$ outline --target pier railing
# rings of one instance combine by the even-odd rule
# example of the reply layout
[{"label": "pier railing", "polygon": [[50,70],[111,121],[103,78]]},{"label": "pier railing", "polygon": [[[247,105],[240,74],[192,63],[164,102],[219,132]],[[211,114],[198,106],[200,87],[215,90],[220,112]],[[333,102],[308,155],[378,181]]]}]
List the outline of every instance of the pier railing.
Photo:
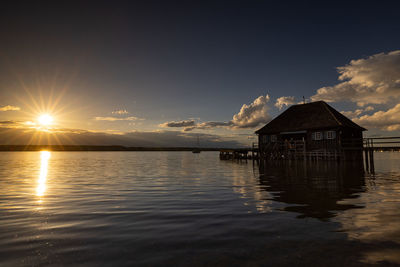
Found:
[{"label": "pier railing", "polygon": [[400,151],[400,137],[371,137],[369,138],[364,138],[363,143],[364,154],[365,166],[366,170],[372,173],[374,172],[374,151]]},{"label": "pier railing", "polygon": [[371,149],[375,151],[400,151],[400,137],[396,136],[397,137],[372,137],[364,138],[364,149]]}]

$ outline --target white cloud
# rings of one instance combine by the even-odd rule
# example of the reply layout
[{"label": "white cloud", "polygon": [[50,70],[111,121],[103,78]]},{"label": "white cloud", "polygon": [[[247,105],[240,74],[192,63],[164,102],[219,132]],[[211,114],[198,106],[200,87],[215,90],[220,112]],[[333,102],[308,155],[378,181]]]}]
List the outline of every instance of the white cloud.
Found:
[{"label": "white cloud", "polygon": [[233,116],[232,120],[219,122],[220,121],[210,121],[198,123],[194,120],[177,121],[165,122],[159,126],[166,127],[185,127],[183,131],[190,131],[194,129],[206,129],[219,127],[232,128],[253,128],[270,121],[271,117],[268,112],[269,108],[268,103],[271,98],[267,95],[265,96],[261,96],[257,98],[249,105],[243,104],[239,112]]},{"label": "white cloud", "polygon": [[353,121],[365,127],[379,128],[383,130],[391,131],[398,130],[400,129],[400,104],[397,104],[396,106],[386,111],[378,111],[371,115],[364,115],[358,118],[354,118]]},{"label": "white cloud", "polygon": [[112,114],[123,115],[128,114],[130,113],[126,110],[124,109],[122,110],[123,109],[119,110],[112,111]]},{"label": "white cloud", "polygon": [[370,106],[368,106],[363,109],[357,109],[353,111],[341,111],[341,113],[347,117],[351,118],[352,119],[356,118],[362,114],[363,113],[374,110],[374,107]]},{"label": "white cloud", "polygon": [[124,118],[120,117],[95,117],[94,119],[98,121],[130,121],[143,120],[143,119],[131,116],[132,117],[122,117]]},{"label": "white cloud", "polygon": [[325,87],[318,89],[316,94],[311,97],[312,101],[323,100],[328,102],[349,101],[356,103],[360,106],[368,104],[384,104],[400,100],[400,50],[387,53],[382,53],[376,54],[364,59],[353,60],[347,65],[342,67],[338,67],[339,77],[340,83],[334,86]]},{"label": "white cloud", "polygon": [[362,109],[357,109],[353,111],[342,111],[341,113],[347,117],[351,119],[355,118],[364,112],[364,110]]},{"label": "white cloud", "polygon": [[277,99],[275,105],[280,110],[286,106],[292,105],[296,103],[295,100],[294,96],[282,96]]},{"label": "white cloud", "polygon": [[6,106],[0,107],[0,111],[19,111],[21,108],[17,106],[8,105]]},{"label": "white cloud", "polygon": [[234,128],[253,128],[259,126],[260,124],[268,122],[271,118],[268,112],[269,108],[267,105],[270,99],[269,95],[261,96],[256,99],[249,105],[244,104],[241,108],[238,114],[234,114],[232,122]]},{"label": "white cloud", "polygon": [[375,109],[373,106],[368,106],[363,110],[366,111],[371,111]]}]

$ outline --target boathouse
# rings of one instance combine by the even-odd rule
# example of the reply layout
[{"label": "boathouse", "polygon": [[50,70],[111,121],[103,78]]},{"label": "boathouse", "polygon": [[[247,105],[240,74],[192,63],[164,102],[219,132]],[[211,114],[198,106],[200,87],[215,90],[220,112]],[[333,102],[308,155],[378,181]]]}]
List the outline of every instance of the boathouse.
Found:
[{"label": "boathouse", "polygon": [[366,129],[358,125],[323,101],[319,101],[291,106],[286,110],[266,125],[257,131],[260,157],[266,159],[300,158],[351,159],[362,157],[363,143],[363,133]]}]

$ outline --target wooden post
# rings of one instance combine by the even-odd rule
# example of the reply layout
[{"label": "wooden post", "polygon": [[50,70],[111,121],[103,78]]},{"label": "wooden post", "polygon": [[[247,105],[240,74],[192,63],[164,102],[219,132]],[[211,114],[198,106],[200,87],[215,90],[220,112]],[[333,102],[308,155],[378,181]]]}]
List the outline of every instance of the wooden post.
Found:
[{"label": "wooden post", "polygon": [[369,162],[368,158],[369,150],[368,152],[369,148],[369,140],[367,139],[365,141],[366,143],[366,147],[364,148],[365,160],[365,167],[368,172],[369,170]]},{"label": "wooden post", "polygon": [[370,148],[370,153],[369,157],[370,161],[370,170],[373,174],[374,172],[374,154],[373,143],[373,139],[371,139]]}]

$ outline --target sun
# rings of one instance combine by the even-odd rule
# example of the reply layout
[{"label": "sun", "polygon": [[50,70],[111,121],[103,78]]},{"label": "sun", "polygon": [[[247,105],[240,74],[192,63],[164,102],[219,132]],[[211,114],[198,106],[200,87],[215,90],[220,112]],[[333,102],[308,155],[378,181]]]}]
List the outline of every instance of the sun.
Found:
[{"label": "sun", "polygon": [[39,124],[43,126],[47,126],[51,124],[52,124],[53,120],[54,120],[52,116],[48,114],[43,114],[39,116],[38,119]]}]

